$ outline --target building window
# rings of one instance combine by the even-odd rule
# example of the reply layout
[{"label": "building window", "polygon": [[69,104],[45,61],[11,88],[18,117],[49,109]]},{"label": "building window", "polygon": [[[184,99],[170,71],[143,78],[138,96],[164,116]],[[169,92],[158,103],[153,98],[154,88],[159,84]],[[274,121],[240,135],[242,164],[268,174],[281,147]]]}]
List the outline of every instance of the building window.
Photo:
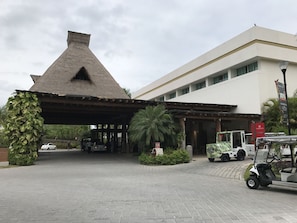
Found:
[{"label": "building window", "polygon": [[240,76],[247,73],[257,70],[258,70],[258,63],[256,62],[249,64],[245,66],[241,67],[237,69],[236,70],[236,76]]},{"label": "building window", "polygon": [[193,89],[194,91],[197,90],[201,89],[206,87],[206,82],[204,81],[202,82],[201,82],[194,84],[194,88]]},{"label": "building window", "polygon": [[214,77],[213,78],[213,84],[215,84],[228,80],[228,73],[224,73],[224,74]]},{"label": "building window", "polygon": [[188,87],[181,89],[181,95],[183,95],[189,93],[189,87]]},{"label": "building window", "polygon": [[176,97],[176,92],[172,92],[174,93],[170,93],[168,99],[171,99]]},{"label": "building window", "polygon": [[164,99],[165,101],[164,96],[159,97],[157,100],[160,101],[164,101]]}]

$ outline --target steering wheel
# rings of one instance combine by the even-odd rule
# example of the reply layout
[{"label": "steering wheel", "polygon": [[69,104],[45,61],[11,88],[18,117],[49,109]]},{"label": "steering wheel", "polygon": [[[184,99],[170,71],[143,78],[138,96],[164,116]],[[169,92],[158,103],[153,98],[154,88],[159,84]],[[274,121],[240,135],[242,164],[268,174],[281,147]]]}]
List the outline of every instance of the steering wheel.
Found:
[{"label": "steering wheel", "polygon": [[271,161],[268,163],[271,163],[275,160],[280,161],[281,159],[275,154],[274,154]]}]

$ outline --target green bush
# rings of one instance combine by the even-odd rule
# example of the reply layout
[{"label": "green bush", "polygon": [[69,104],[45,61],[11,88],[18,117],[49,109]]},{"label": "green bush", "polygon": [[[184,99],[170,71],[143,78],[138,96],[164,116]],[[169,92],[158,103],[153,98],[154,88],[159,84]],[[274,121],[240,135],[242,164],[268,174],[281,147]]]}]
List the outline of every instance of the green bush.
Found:
[{"label": "green bush", "polygon": [[21,154],[19,153],[15,150],[11,148],[10,147],[8,154],[8,156],[9,164],[12,165],[24,166],[33,165],[35,160],[36,160],[37,156],[34,152],[34,154]]},{"label": "green bush", "polygon": [[138,158],[141,164],[150,165],[173,165],[183,163],[187,163],[191,160],[187,151],[182,149],[175,150],[171,149],[165,149],[163,155],[155,156],[151,154],[143,153]]},{"label": "green bush", "polygon": [[253,166],[253,163],[249,165],[246,169],[244,175],[244,180],[246,181],[250,176],[250,170]]}]

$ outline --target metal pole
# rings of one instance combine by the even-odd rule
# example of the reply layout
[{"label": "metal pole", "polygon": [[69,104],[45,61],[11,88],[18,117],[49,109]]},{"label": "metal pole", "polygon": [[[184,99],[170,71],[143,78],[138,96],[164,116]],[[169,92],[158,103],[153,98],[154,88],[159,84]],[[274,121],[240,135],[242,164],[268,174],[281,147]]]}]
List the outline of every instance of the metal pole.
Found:
[{"label": "metal pole", "polygon": [[287,121],[288,135],[291,135],[290,120],[289,110],[289,106],[287,92],[286,76],[286,69],[282,69],[283,77],[284,81],[285,95],[286,99],[287,111]]},{"label": "metal pole", "polygon": [[[287,93],[286,76],[286,69],[282,69],[283,76],[284,82],[285,93],[287,108],[287,121],[288,135],[291,135],[290,120],[289,109],[288,98]],[[294,159],[293,150],[292,146],[290,146],[291,158],[291,167],[294,167]]]}]

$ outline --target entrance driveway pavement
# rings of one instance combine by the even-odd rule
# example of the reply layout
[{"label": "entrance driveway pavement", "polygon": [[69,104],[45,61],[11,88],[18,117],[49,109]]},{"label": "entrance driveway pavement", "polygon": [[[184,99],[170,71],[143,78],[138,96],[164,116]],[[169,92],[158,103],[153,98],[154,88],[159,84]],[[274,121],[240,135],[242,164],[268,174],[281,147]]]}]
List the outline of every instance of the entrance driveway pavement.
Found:
[{"label": "entrance driveway pavement", "polygon": [[195,157],[191,163],[172,166],[146,166],[138,164],[137,157],[127,154],[106,154],[98,153],[90,154],[78,151],[50,152],[42,152],[36,165],[26,167],[6,168],[0,169],[0,223],[7,223],[41,223],[63,223],[67,222],[76,223],[89,223],[93,222],[104,223],[152,223],[156,222],[169,223],[179,223],[256,222],[275,222],[280,223],[297,222],[296,200],[297,190],[272,187],[267,189],[251,190],[247,188],[242,178],[242,174],[245,168],[252,161],[248,160],[241,162],[234,161],[226,163],[221,162],[209,163],[205,157]]}]

